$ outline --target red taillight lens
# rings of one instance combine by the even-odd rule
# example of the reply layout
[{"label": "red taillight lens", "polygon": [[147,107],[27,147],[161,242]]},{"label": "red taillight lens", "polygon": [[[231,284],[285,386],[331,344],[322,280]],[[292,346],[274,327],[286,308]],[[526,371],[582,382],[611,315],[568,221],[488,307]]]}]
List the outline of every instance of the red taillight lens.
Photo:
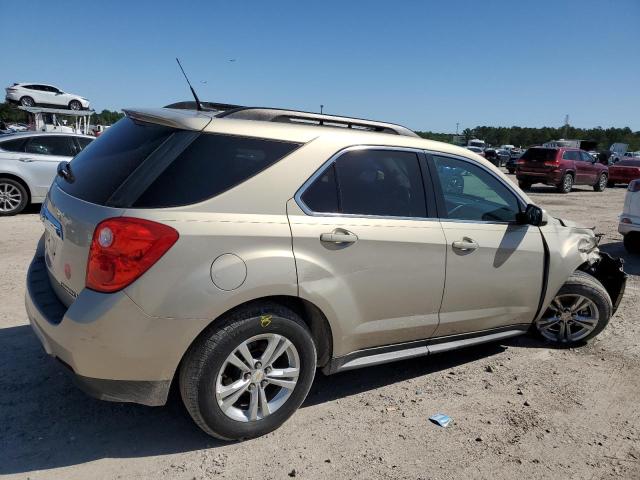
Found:
[{"label": "red taillight lens", "polygon": [[114,292],[126,287],[138,278],[163,256],[178,239],[179,235],[176,230],[166,225],[147,220],[125,217],[119,217],[105,220],[98,224],[94,232],[89,254],[86,277],[86,287],[101,292],[107,293]]},{"label": "red taillight lens", "polygon": [[640,191],[640,179],[638,179],[630,182],[628,187],[628,191],[632,192],[636,192]]}]

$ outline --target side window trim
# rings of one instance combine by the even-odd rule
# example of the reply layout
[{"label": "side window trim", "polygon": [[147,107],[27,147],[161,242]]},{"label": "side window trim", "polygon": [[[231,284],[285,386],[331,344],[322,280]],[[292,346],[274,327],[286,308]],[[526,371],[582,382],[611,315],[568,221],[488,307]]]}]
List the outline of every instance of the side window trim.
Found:
[{"label": "side window trim", "polygon": [[[433,185],[428,172],[427,160],[424,150],[414,148],[370,145],[362,145],[360,146],[352,146],[344,148],[334,154],[326,161],[307,179],[297,191],[294,196],[294,201],[307,216],[326,216],[356,218],[374,218],[402,220],[437,220],[436,195],[432,188],[427,191],[427,185]],[[408,217],[362,214],[353,214],[334,212],[317,212],[308,207],[302,199],[302,197],[308,188],[320,177],[325,173],[327,169],[332,167],[340,157],[346,153],[355,150],[381,150],[416,153],[419,168],[421,173],[421,181],[423,189],[427,211],[427,217]],[[336,182],[338,190],[338,201],[341,202],[339,179],[336,171]]]},{"label": "side window trim", "polygon": [[511,224],[514,222],[508,222],[480,220],[471,220],[451,219],[446,216],[446,209],[444,201],[444,195],[437,172],[433,158],[433,156],[437,156],[450,158],[464,162],[478,167],[491,176],[498,182],[504,186],[517,200],[519,207],[523,212],[526,207],[527,203],[515,190],[512,186],[505,182],[489,169],[479,163],[464,157],[447,153],[432,151],[425,151],[427,159],[427,163],[432,181],[436,198],[436,207],[439,221],[463,223],[498,224]]}]

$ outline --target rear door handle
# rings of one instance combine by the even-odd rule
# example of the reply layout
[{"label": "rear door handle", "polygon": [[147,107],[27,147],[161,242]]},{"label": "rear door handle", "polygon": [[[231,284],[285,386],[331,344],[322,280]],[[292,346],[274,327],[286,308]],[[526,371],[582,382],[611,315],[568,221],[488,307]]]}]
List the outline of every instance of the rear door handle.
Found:
[{"label": "rear door handle", "polygon": [[347,243],[355,243],[358,239],[357,235],[345,230],[341,230],[337,229],[330,233],[322,233],[320,236],[320,241],[326,243],[344,244]]},{"label": "rear door handle", "polygon": [[461,241],[454,241],[452,244],[452,248],[461,251],[466,252],[470,252],[475,250],[479,247],[478,243],[471,239],[466,237]]}]

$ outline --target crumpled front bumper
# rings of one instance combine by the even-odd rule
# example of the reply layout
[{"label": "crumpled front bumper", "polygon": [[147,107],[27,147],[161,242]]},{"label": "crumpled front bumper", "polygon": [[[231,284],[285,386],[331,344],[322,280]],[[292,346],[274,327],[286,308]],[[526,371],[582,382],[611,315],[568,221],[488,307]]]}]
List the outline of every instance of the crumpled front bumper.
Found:
[{"label": "crumpled front bumper", "polygon": [[589,266],[586,272],[600,281],[609,294],[613,305],[613,314],[615,313],[623,297],[625,290],[628,276],[624,271],[624,260],[620,258],[615,258],[605,252],[599,251],[600,259]]}]

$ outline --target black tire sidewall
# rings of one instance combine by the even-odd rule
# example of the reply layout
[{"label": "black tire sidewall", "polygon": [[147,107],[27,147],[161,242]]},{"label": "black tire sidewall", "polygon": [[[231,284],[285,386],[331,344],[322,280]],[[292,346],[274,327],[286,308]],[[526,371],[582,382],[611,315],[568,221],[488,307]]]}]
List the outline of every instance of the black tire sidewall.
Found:
[{"label": "black tire sidewall", "polygon": [[556,346],[563,348],[569,348],[583,345],[591,339],[599,334],[608,325],[613,309],[611,299],[602,284],[595,278],[584,272],[578,271],[573,274],[561,288],[556,295],[573,294],[578,294],[588,298],[595,303],[598,310],[598,322],[595,329],[588,335],[580,340],[563,342],[555,341],[549,339],[545,337],[535,327],[535,331],[538,337]]},{"label": "black tire sidewall", "polygon": [[26,207],[28,203],[28,194],[24,186],[19,182],[9,178],[0,178],[0,184],[5,183],[10,184],[16,187],[20,191],[22,198],[20,204],[13,210],[6,212],[0,210],[0,216],[12,216],[18,214],[23,211]]},{"label": "black tire sidewall", "polygon": [[[35,102],[33,98],[29,96],[24,96],[20,98],[19,102],[21,106],[31,106],[29,107],[35,106]],[[31,101],[31,105],[23,105],[23,99],[28,98],[29,98]]]},{"label": "black tire sidewall", "polygon": [[[561,184],[558,187],[561,193],[570,193],[572,189],[574,184],[574,180],[572,174],[568,173],[562,176]],[[571,179],[569,188],[566,188],[566,180],[568,176]]]},{"label": "black tire sidewall", "polygon": [[[233,439],[241,439],[261,436],[274,430],[284,423],[299,407],[306,397],[313,381],[316,365],[316,353],[312,338],[306,327],[291,319],[272,315],[270,324],[266,327],[261,326],[260,316],[242,320],[234,335],[224,337],[217,344],[203,364],[198,384],[198,403],[202,418],[209,428],[222,438]],[[227,417],[220,408],[215,398],[215,387],[218,374],[225,360],[240,343],[256,335],[271,333],[280,334],[290,340],[297,349],[300,361],[300,372],[296,387],[284,405],[266,418],[253,422],[240,422]]]}]

